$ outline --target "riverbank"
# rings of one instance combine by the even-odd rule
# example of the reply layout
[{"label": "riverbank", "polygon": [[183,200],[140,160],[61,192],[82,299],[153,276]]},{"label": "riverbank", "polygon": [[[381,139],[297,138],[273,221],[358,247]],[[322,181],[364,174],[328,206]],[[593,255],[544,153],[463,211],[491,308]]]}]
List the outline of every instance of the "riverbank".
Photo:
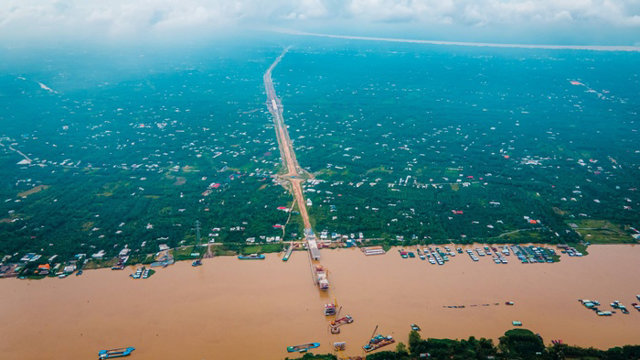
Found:
[{"label": "riverbank", "polygon": [[[316,341],[321,343],[318,353],[331,352],[333,341],[347,341],[346,355],[360,355],[375,326],[379,325],[379,332],[405,342],[410,323],[421,325],[423,337],[464,338],[472,336],[496,339],[511,327],[514,320],[550,339],[563,339],[565,343],[602,348],[635,343],[640,329],[639,312],[602,318],[587,310],[576,300],[588,298],[607,304],[615,299],[629,304],[639,290],[636,285],[637,260],[640,256],[640,245],[593,245],[588,257],[572,258],[562,255],[559,263],[525,265],[515,262],[499,266],[489,261],[472,262],[469,258],[456,259],[444,266],[434,266],[418,259],[403,259],[393,250],[386,255],[365,256],[356,248],[322,252],[322,264],[329,269],[330,290],[326,293],[318,290],[311,279],[308,255],[296,252],[287,263],[270,253],[264,261],[239,261],[233,257],[219,257],[203,260],[203,265],[195,268],[188,262],[179,262],[144,281],[133,281],[128,276],[132,266],[123,271],[89,270],[80,276],[65,279],[47,278],[38,282],[9,279],[0,282],[0,317],[5,321],[0,333],[0,352],[9,358],[46,359],[48,354],[62,354],[70,358],[91,358],[101,349],[128,346],[136,347],[136,359],[178,358],[281,359],[287,356],[286,346]],[[335,298],[355,323],[342,327],[341,335],[331,335],[321,307]],[[515,305],[466,307],[461,309],[446,308],[445,305],[499,303],[514,301]]]},{"label": "riverbank", "polygon": [[[195,245],[188,245],[168,250],[170,256],[175,262],[186,261],[190,262],[201,257],[201,253],[211,252],[211,256],[233,256],[257,253],[265,254],[278,253],[283,256],[291,241],[265,244],[242,244],[232,243],[206,244],[199,247]],[[418,247],[423,248],[429,247],[440,248],[447,246],[453,249],[459,247],[472,248],[488,246],[502,248],[506,243],[483,243],[459,244],[455,243],[437,244],[430,243],[420,244],[415,242],[389,241],[365,241],[358,245],[362,247],[371,246],[380,246],[386,251],[394,247],[405,247],[414,249]],[[0,279],[7,277],[18,277],[22,279],[37,280],[56,276],[63,273],[50,272],[46,275],[37,274],[38,265],[42,263],[29,263],[7,263],[7,269],[17,266],[18,271],[9,271],[4,274],[0,273]],[[71,262],[77,270],[85,270],[111,268],[118,263],[119,257],[107,259],[90,259],[81,264],[77,261]],[[149,265],[157,260],[157,254],[138,254],[129,256],[126,266]],[[588,255],[588,245],[582,244],[569,244],[570,247],[584,255]],[[329,245],[325,245],[322,249],[340,249],[346,247],[348,243],[333,242]],[[294,241],[294,251],[306,251],[304,241]],[[562,245],[554,244],[535,244],[540,247],[557,248],[560,252]],[[554,258],[554,262],[560,260]],[[191,254],[199,254],[194,256]]]}]

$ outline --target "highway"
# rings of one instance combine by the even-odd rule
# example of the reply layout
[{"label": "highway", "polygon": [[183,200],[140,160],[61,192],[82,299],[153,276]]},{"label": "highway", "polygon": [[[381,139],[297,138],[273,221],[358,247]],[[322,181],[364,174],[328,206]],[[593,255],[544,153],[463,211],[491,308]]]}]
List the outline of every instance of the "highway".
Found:
[{"label": "highway", "polygon": [[299,212],[302,218],[305,229],[305,236],[310,254],[311,258],[318,261],[320,256],[318,249],[316,239],[311,226],[302,189],[302,184],[309,175],[301,168],[297,160],[288,131],[283,118],[283,106],[281,101],[277,96],[272,79],[272,72],[288,51],[287,47],[275,60],[267,70],[263,76],[264,83],[267,97],[267,106],[273,118],[277,138],[282,159],[287,171],[283,174],[279,175],[280,179],[290,184],[292,192],[298,205]]}]

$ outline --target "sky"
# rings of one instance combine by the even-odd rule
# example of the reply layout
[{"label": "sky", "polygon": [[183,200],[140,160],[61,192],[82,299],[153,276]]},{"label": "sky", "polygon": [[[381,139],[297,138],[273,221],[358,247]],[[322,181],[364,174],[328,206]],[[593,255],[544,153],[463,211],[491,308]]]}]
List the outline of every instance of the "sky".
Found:
[{"label": "sky", "polygon": [[640,0],[236,0],[1,0],[0,5],[0,44],[35,44],[48,41],[123,41],[164,40],[205,37],[229,37],[240,31],[263,31],[271,29],[287,29],[338,34],[405,37],[434,40],[512,42],[539,42],[563,44],[640,45]]}]

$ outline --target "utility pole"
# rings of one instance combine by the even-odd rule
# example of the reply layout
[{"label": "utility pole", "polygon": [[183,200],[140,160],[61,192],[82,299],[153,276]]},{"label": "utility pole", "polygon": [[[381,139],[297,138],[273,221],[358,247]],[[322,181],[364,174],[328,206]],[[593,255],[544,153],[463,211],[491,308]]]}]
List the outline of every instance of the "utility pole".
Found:
[{"label": "utility pole", "polygon": [[196,220],[195,224],[196,228],[196,234],[197,242],[197,246],[200,246],[201,239],[200,234],[200,224],[199,220]]}]

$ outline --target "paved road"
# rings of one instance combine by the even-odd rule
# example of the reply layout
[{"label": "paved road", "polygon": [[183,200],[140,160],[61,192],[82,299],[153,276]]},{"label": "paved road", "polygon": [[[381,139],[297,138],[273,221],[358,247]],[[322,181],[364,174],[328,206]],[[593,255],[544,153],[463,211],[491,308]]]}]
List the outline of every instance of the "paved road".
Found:
[{"label": "paved road", "polygon": [[287,47],[274,61],[264,74],[263,79],[267,96],[267,105],[270,112],[273,116],[277,138],[282,159],[286,167],[286,173],[279,177],[291,184],[291,190],[296,200],[305,228],[305,236],[313,259],[319,258],[319,254],[311,226],[302,189],[302,184],[308,175],[300,166],[297,160],[287,128],[284,122],[283,113],[283,107],[281,101],[276,94],[271,75],[273,70],[278,64],[288,51]]}]

